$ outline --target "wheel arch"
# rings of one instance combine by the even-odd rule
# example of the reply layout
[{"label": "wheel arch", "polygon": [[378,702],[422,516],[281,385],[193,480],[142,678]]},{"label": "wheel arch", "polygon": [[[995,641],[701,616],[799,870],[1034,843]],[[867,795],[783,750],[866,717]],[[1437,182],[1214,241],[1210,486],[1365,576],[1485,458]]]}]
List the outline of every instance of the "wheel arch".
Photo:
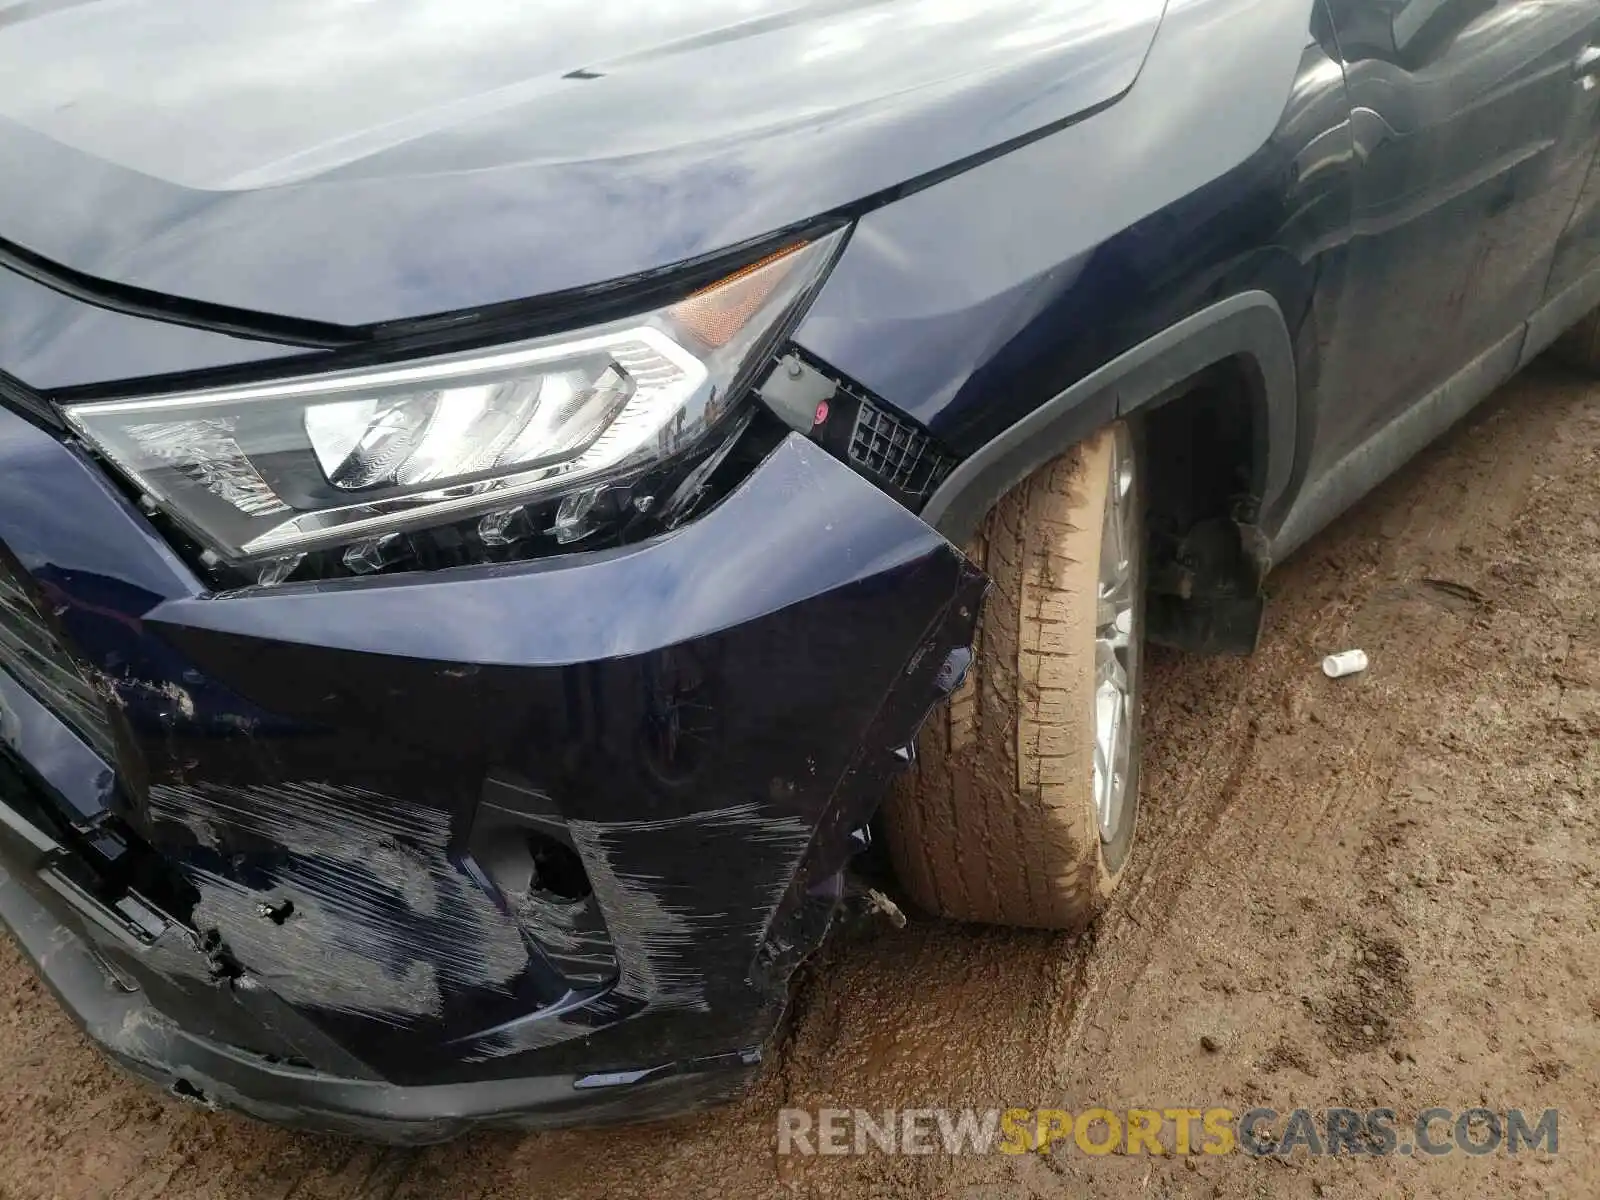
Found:
[{"label": "wheel arch", "polygon": [[962,461],[929,500],[921,515],[956,545],[966,545],[989,510],[1014,486],[1110,421],[1152,408],[1183,394],[1192,380],[1229,362],[1239,367],[1254,417],[1251,476],[1262,511],[1271,511],[1287,493],[1295,464],[1298,426],[1298,384],[1293,346],[1281,308],[1270,292],[1252,289],[1209,305],[1129,350],[1051,398]]}]

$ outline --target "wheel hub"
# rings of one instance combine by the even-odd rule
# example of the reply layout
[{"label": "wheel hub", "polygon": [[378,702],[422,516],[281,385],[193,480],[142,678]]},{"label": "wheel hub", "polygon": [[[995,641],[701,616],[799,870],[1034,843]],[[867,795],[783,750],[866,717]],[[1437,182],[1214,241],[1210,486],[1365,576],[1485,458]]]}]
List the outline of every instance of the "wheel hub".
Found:
[{"label": "wheel hub", "polygon": [[1102,537],[1097,601],[1095,697],[1094,793],[1102,842],[1109,843],[1119,835],[1131,804],[1133,708],[1137,691],[1142,631],[1137,626],[1142,554],[1132,438],[1125,424],[1113,427],[1113,443]]}]

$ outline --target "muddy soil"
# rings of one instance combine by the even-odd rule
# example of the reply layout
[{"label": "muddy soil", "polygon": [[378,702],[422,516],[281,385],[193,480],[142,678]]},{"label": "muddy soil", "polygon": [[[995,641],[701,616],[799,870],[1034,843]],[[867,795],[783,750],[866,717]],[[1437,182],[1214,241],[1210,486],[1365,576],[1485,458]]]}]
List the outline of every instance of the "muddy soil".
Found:
[{"label": "muddy soil", "polygon": [[[1149,685],[1145,818],[1133,879],[1088,939],[967,928],[914,918],[904,931],[873,923],[837,939],[806,978],[793,1028],[764,1079],[742,1102],[710,1115],[643,1129],[536,1136],[490,1135],[414,1152],[288,1134],[185,1107],[133,1085],[97,1057],[0,938],[0,1197],[236,1197],[945,1196],[981,1200],[1034,1196],[1591,1196],[1600,1194],[1600,443],[1600,390],[1552,367],[1538,367],[1316,540],[1274,576],[1270,625],[1255,659],[1202,661],[1155,655]],[[1398,1159],[1025,1155],[809,1158],[777,1155],[775,1112],[780,1106],[868,1108],[938,1106],[1396,1108],[1403,1123],[1428,1106],[1560,1109],[1560,1153]],[[1351,646],[1371,655],[1368,674],[1331,683],[1317,669],[1322,654]]]}]

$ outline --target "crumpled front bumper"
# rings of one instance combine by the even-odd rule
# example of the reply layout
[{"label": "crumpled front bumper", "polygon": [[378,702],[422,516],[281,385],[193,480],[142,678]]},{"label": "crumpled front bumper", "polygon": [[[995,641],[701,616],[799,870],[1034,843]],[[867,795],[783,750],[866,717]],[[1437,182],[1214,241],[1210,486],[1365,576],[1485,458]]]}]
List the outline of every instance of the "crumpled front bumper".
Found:
[{"label": "crumpled front bumper", "polygon": [[[116,785],[23,752],[27,746],[85,744],[44,705],[14,702],[0,757],[19,769],[0,774],[0,864],[0,915],[89,1033],[127,1066],[190,1097],[287,1123],[402,1141],[439,1140],[478,1122],[526,1125],[647,1119],[722,1098],[756,1068],[782,1013],[792,971],[825,934],[855,842],[930,709],[960,681],[985,580],[931,528],[818,448],[792,435],[726,500],[696,521],[649,544],[519,565],[209,597],[90,463],[50,435],[0,410],[0,548],[76,653],[113,714]],[[111,905],[72,885],[74,845],[113,825],[170,874],[188,909]],[[27,817],[42,806],[76,814],[73,837],[51,835]]]}]

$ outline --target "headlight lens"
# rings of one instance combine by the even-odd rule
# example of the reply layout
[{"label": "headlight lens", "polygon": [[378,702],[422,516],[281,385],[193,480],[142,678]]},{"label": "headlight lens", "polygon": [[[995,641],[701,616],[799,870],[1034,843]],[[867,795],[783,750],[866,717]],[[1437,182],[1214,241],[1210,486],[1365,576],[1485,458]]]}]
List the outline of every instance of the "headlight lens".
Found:
[{"label": "headlight lens", "polygon": [[595,329],[472,353],[266,384],[67,406],[62,410],[73,427],[203,545],[233,564],[272,559],[471,516],[592,487],[646,470],[696,441],[742,393],[762,355],[825,274],[843,232],[789,248],[670,307]]}]

